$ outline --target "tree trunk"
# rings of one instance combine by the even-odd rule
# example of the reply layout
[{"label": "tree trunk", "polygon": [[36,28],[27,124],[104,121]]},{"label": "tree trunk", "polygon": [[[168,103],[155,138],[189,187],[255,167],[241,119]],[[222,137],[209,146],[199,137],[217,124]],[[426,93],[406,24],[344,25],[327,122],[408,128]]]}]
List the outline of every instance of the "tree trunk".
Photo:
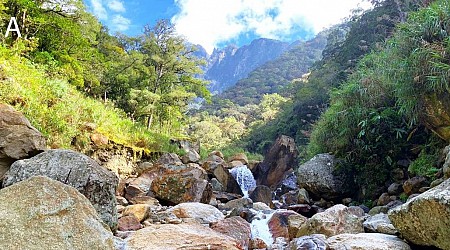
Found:
[{"label": "tree trunk", "polygon": [[147,129],[149,130],[152,124],[153,120],[153,113],[150,113],[152,114],[148,117],[147,124]]}]

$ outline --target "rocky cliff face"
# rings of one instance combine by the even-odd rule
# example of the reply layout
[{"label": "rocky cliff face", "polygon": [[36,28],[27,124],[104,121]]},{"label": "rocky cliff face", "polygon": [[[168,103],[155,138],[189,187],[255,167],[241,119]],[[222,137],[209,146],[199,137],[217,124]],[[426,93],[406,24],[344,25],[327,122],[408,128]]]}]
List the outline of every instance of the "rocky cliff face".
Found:
[{"label": "rocky cliff face", "polygon": [[212,81],[209,89],[213,92],[220,92],[234,85],[239,80],[246,77],[251,71],[267,62],[275,59],[289,48],[290,44],[275,40],[262,38],[254,40],[251,44],[239,48],[234,45],[230,45],[222,49],[215,49],[209,57],[204,57],[203,48],[199,49],[199,55],[202,56],[208,60],[208,65],[205,71],[205,79]]}]

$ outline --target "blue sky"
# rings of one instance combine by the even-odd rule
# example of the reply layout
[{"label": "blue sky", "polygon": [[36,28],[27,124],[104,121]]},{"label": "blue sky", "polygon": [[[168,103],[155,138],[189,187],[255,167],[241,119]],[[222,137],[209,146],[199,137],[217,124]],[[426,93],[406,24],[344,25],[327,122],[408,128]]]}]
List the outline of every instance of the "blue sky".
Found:
[{"label": "blue sky", "polygon": [[141,34],[143,26],[147,24],[154,25],[158,19],[170,19],[174,24],[178,33],[186,38],[189,42],[202,45],[210,54],[214,48],[219,48],[231,43],[241,46],[250,43],[253,39],[261,37],[276,39],[289,42],[301,39],[307,39],[330,25],[338,23],[344,18],[349,16],[352,9],[359,7],[368,8],[369,4],[360,0],[127,0],[84,0],[90,12],[97,16],[102,23],[109,27],[111,33],[120,32],[132,36]]}]

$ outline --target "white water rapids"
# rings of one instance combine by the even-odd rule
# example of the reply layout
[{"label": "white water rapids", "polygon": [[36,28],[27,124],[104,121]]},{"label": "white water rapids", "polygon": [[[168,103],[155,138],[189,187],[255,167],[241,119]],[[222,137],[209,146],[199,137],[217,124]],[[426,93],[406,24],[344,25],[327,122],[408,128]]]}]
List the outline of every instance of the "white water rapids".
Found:
[{"label": "white water rapids", "polygon": [[[251,234],[252,239],[258,238],[264,241],[268,246],[272,245],[274,241],[272,234],[269,229],[268,223],[272,216],[274,212],[272,211],[255,211],[256,214],[251,223]],[[238,183],[245,198],[248,198],[249,192],[256,188],[256,182],[252,173],[247,166],[243,165],[234,168],[229,171],[233,177]]]},{"label": "white water rapids", "polygon": [[233,177],[237,182],[238,183],[243,194],[246,199],[249,195],[249,191],[254,190],[256,187],[256,182],[252,173],[248,168],[247,166],[243,165],[241,165],[230,170],[230,172]]}]

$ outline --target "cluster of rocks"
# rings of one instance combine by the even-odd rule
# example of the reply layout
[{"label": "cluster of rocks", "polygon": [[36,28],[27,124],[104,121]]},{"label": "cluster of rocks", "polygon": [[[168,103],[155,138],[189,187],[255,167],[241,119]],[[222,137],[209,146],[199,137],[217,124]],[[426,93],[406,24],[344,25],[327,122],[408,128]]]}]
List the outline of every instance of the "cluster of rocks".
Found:
[{"label": "cluster of rocks", "polygon": [[[280,136],[262,162],[250,162],[243,153],[226,160],[220,152],[213,152],[205,159],[201,161],[197,148],[179,144],[187,152],[182,156],[164,153],[156,162],[142,162],[124,175],[109,162],[107,168],[85,155],[69,150],[46,150],[44,138],[24,117],[7,106],[0,104],[0,164],[2,184],[0,195],[0,248],[7,249],[233,249],[411,249],[410,245],[427,246],[450,250],[450,178],[450,152],[450,147],[446,148],[447,159],[444,164],[441,183],[425,188],[419,177],[389,186],[388,192],[375,202],[380,205],[369,211],[367,207],[352,205],[345,179],[337,171],[334,157],[328,154],[318,155],[294,171],[297,153],[295,144],[290,137]],[[401,193],[410,194],[410,199],[404,204],[397,198]]]}]

